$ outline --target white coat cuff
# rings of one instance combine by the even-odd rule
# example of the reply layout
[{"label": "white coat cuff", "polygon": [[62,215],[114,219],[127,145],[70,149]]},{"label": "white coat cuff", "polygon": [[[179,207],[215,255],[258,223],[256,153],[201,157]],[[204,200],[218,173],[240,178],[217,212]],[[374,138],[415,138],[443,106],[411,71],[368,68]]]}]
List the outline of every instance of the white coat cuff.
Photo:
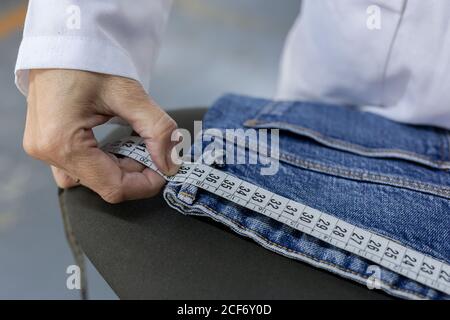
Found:
[{"label": "white coat cuff", "polygon": [[27,95],[28,89],[29,69],[46,69],[50,68],[63,69],[74,69],[121,76],[131,78],[140,82],[145,89],[149,85],[139,78],[138,73],[132,61],[126,52],[122,49],[97,39],[91,39],[86,37],[64,36],[39,36],[35,37],[24,37],[20,46],[15,71],[15,81],[18,88],[24,95]]}]

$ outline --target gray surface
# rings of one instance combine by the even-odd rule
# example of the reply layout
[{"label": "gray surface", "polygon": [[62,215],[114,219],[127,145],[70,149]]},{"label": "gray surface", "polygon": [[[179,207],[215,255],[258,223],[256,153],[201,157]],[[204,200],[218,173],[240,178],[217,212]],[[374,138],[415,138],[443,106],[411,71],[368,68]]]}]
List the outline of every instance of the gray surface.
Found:
[{"label": "gray surface", "polygon": [[[169,207],[161,196],[146,200],[128,202],[118,205],[109,205],[87,189],[81,187],[62,192],[61,201],[76,237],[84,251],[120,298],[127,299],[391,299],[381,291],[371,291],[363,286],[272,252],[258,245],[252,240],[239,236],[224,225],[214,222],[208,218],[185,216]],[[183,127],[193,131],[193,121],[201,119],[204,110],[192,109],[172,112],[172,117]],[[123,137],[118,134],[112,140]]]},{"label": "gray surface", "polygon": [[207,218],[197,218],[183,215],[168,207],[164,200],[160,197],[142,201],[136,201],[113,206],[106,203],[87,189],[81,187],[64,192],[63,196],[74,232],[86,253],[120,298],[125,299],[393,299],[379,291],[368,290],[365,286],[354,283],[329,273],[272,252],[232,232]]},{"label": "gray surface", "polygon": [[[151,85],[150,91],[161,105],[168,109],[181,106],[208,105],[220,94],[232,91],[268,97],[274,92],[277,75],[278,60],[285,36],[298,11],[299,0],[185,0],[176,2],[164,40],[164,44]],[[22,151],[21,144],[25,110],[25,99],[18,93],[13,83],[13,73],[15,58],[20,40],[20,32],[15,32],[4,38],[0,38],[0,175],[0,276],[0,298],[53,298],[78,299],[78,293],[65,289],[66,267],[73,262],[64,238],[57,202],[56,192],[48,167],[27,157]],[[111,298],[116,297],[95,270],[90,266],[88,274],[91,298]],[[1,0],[0,5],[0,15],[20,4],[19,0]],[[102,136],[108,130],[104,129],[97,132]]]}]

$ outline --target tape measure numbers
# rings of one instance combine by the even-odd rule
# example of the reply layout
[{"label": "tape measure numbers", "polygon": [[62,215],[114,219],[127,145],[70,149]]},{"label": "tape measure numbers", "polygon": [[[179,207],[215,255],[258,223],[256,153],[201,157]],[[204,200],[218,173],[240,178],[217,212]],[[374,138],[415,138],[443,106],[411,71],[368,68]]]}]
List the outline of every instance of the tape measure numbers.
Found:
[{"label": "tape measure numbers", "polygon": [[163,174],[155,165],[145,147],[142,138],[133,136],[106,145],[103,149],[108,152],[125,156],[134,159],[149,168],[157,172],[168,181],[191,184],[208,191],[227,200],[273,219],[342,249],[362,257],[415,281],[450,295],[450,265],[408,248],[397,242],[358,227],[325,213],[298,202],[279,195],[229,174],[201,163],[186,163],[182,165],[177,174],[169,177]]}]

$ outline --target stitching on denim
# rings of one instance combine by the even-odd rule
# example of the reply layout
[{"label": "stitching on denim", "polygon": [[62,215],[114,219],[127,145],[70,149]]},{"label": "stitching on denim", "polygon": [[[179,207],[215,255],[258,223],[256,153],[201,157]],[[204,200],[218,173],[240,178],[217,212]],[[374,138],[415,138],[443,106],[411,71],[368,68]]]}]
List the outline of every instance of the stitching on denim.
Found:
[{"label": "stitching on denim", "polygon": [[[291,249],[269,240],[255,230],[250,229],[222,214],[206,205],[197,203],[196,205],[202,207],[211,211],[217,215],[224,217],[226,219],[241,229],[252,232],[253,233],[268,244],[302,256],[320,263],[322,263],[332,267],[334,267],[342,271],[350,273],[354,275],[363,277],[366,280],[369,276],[362,274],[346,268],[340,266],[322,259]],[[408,289],[404,289],[388,283],[382,280],[379,280],[383,283],[389,288],[403,292],[412,294],[417,296],[423,299],[429,299],[427,296]],[[173,204],[180,205],[176,200]],[[196,208],[192,207],[190,211]],[[180,204],[185,207],[187,205]],[[179,208],[184,209],[183,206]],[[175,199],[172,197],[173,201]]]},{"label": "stitching on denim", "polygon": [[[445,141],[446,139],[445,134],[440,140],[439,151],[440,155],[440,159],[444,161],[445,159],[444,155]],[[435,131],[439,134],[438,130],[435,129]]]},{"label": "stitching on denim", "polygon": [[367,171],[358,170],[335,166],[331,166],[308,160],[301,159],[295,155],[284,152],[280,152],[280,159],[284,158],[288,163],[295,164],[301,167],[331,174],[339,175],[344,177],[356,179],[356,180],[369,181],[379,183],[386,183],[391,185],[429,193],[447,198],[450,198],[450,188],[443,186],[439,186],[398,177],[371,173]]},{"label": "stitching on denim", "polygon": [[275,102],[271,102],[269,103],[264,106],[259,114],[270,114],[274,111],[277,104]]},{"label": "stitching on denim", "polygon": [[447,148],[445,157],[449,162],[450,160],[450,131],[447,131],[446,135],[445,133],[446,139],[445,144]]},{"label": "stitching on denim", "polygon": [[[334,165],[328,165],[312,160],[305,160],[296,155],[285,152],[280,152],[277,159],[304,168],[320,172],[352,179],[357,180],[390,185],[428,193],[446,198],[450,198],[450,188],[445,186],[416,181],[396,176],[392,176],[372,173],[368,171],[359,169],[350,169],[345,167]],[[257,150],[246,144],[245,148],[257,153]],[[238,142],[237,147],[243,147]]]},{"label": "stitching on denim", "polygon": [[450,188],[443,186],[438,186],[397,177],[377,174],[371,173],[367,171],[343,168],[345,167],[331,166],[309,160],[305,160],[298,158],[298,157],[288,153],[280,153],[280,159],[292,164],[297,165],[303,168],[354,179],[357,180],[381,183],[430,193],[447,198],[450,198]]},{"label": "stitching on denim", "polygon": [[255,116],[255,117],[259,117],[266,114],[271,114],[274,108],[277,104],[277,102],[275,101],[270,101],[262,106],[257,112]]},{"label": "stitching on denim", "polygon": [[183,191],[181,191],[178,193],[184,196],[186,196],[192,199],[193,200],[195,200],[195,197],[192,195]]},{"label": "stitching on denim", "polygon": [[303,164],[309,168],[309,166],[323,170],[331,171],[329,172],[337,173],[354,178],[357,178],[365,176],[372,177],[379,179],[385,182],[390,182],[395,181],[409,185],[415,187],[417,186],[426,189],[434,190],[438,192],[443,190],[446,195],[449,191],[450,193],[450,188],[443,186],[435,186],[428,184],[397,177],[377,174],[371,173],[369,171],[350,169],[343,167],[335,166],[331,166],[309,160],[304,160],[297,157],[291,154],[287,153],[281,153],[279,158],[284,158],[285,160],[294,162],[294,164],[302,165]]},{"label": "stitching on denim", "polygon": [[[312,160],[305,160],[296,155],[285,152],[279,152],[277,159],[306,169],[357,180],[390,185],[428,193],[446,198],[450,198],[450,188],[443,186],[411,180],[396,176],[392,176],[372,173],[368,171],[359,169],[351,169],[337,165],[328,165]],[[258,150],[247,144],[244,146],[234,141],[233,142],[239,147],[245,148],[254,152],[258,152]]]},{"label": "stitching on denim", "polygon": [[[383,233],[385,232],[380,232],[380,230],[375,230],[378,228],[375,228],[374,232],[378,232],[378,234],[383,236],[387,238],[392,241],[399,242],[399,240],[393,238],[385,234]],[[183,191],[179,191],[178,193],[188,197],[192,200],[196,201],[196,196],[194,195],[189,194]],[[435,249],[427,245],[427,249],[431,251],[435,258],[436,257],[441,255],[435,251]],[[229,205],[234,207],[238,209],[241,209],[242,207],[232,202]],[[363,228],[365,227],[360,225],[359,227]],[[186,205],[190,205],[192,204],[186,203]],[[437,259],[442,261],[444,261],[441,259]],[[433,258],[433,256],[431,256],[429,257]]]},{"label": "stitching on denim", "polygon": [[396,154],[408,157],[408,160],[419,161],[424,164],[427,164],[433,167],[437,166],[442,169],[449,169],[450,165],[449,161],[434,160],[429,157],[420,154],[399,149],[375,148],[370,148],[351,143],[340,139],[328,137],[325,135],[317,131],[289,123],[277,121],[263,121],[255,119],[249,119],[255,121],[255,126],[264,125],[272,125],[300,131],[298,132],[293,132],[301,134],[304,133],[309,137],[317,141],[329,144],[333,146],[340,146],[344,148],[348,151],[355,151],[367,155],[371,155],[388,156],[395,157]]}]

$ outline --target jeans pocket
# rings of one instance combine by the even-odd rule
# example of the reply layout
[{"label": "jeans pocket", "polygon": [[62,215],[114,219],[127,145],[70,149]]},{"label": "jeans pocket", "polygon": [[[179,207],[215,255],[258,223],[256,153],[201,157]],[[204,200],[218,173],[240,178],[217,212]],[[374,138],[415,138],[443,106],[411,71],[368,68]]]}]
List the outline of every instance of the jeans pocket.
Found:
[{"label": "jeans pocket", "polygon": [[319,143],[332,148],[368,157],[397,159],[414,162],[434,169],[450,170],[450,134],[447,130],[430,127],[401,124],[367,112],[362,112],[350,107],[300,102],[274,102],[265,107],[256,117],[247,120],[244,125],[248,127],[259,128],[276,128],[302,136],[307,137]]},{"label": "jeans pocket", "polygon": [[246,120],[243,125],[251,128],[280,129],[280,160],[295,165],[325,173],[352,179],[396,186],[450,198],[449,172],[450,168],[450,135],[448,131],[438,128],[408,125],[397,123],[376,115],[360,111],[349,107],[299,102],[273,102],[264,107],[256,116]]}]

